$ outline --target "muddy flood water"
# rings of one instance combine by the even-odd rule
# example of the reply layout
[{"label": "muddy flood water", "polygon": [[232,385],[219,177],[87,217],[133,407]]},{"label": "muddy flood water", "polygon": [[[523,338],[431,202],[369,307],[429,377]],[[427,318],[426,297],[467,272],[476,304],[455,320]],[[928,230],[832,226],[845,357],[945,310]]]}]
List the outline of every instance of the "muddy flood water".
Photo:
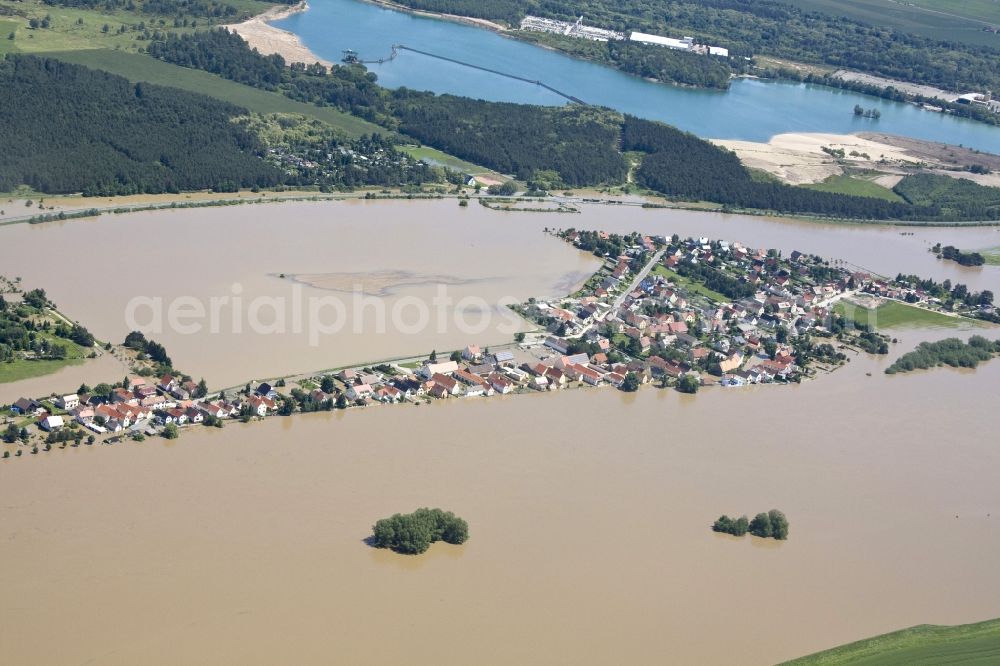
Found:
[{"label": "muddy flood water", "polygon": [[[509,342],[521,324],[502,303],[556,297],[570,292],[600,265],[591,257],[542,232],[545,227],[570,227],[714,237],[790,251],[796,249],[846,261],[881,274],[912,273],[1000,293],[1000,267],[966,268],[936,259],[927,251],[936,241],[968,250],[1000,246],[1000,228],[922,229],[792,222],[763,218],[620,206],[584,205],[581,214],[501,213],[474,204],[465,209],[447,201],[312,202],[153,212],[35,225],[0,227],[0,270],[30,287],[42,287],[67,315],[83,323],[100,339],[120,342],[133,327],[127,319],[132,303],[134,324],[167,348],[176,367],[219,388],[241,385],[245,381],[465,347],[471,341],[487,346]],[[419,304],[432,304],[443,293],[443,305],[428,307],[426,326],[420,326]],[[310,303],[316,303],[317,320],[336,331],[310,325]],[[179,327],[169,326],[170,306],[177,306]],[[55,387],[54,391],[74,391],[78,382]],[[331,299],[343,306],[342,318],[327,300]],[[379,326],[379,311],[385,313],[385,326]],[[200,309],[203,317],[185,316]]]},{"label": "muddy flood water", "polygon": [[[630,395],[606,388],[322,413],[185,431],[179,440],[59,449],[0,462],[0,663],[21,664],[767,664],[917,623],[965,623],[1000,616],[1000,449],[997,445],[1000,360],[971,371],[942,370],[886,377],[886,364],[918,343],[970,330],[892,331],[900,340],[887,359],[858,355],[844,369],[799,386],[704,390],[694,397],[649,387]],[[439,201],[302,204],[156,213],[0,229],[0,267],[40,288],[100,337],[121,340],[128,330],[122,314],[130,298],[226,295],[239,282],[244,296],[306,294],[341,297],[356,284],[373,298],[430,300],[441,283],[459,296],[478,295],[493,310],[503,297],[552,297],[567,292],[597,266],[594,259],[541,232],[545,225],[707,236],[840,258],[881,273],[916,273],[1000,292],[1000,268],[965,269],[936,260],[926,249],[936,241],[968,249],[1000,246],[997,229],[912,230],[783,222],[759,218],[588,205],[580,215],[507,214]],[[470,336],[450,324],[441,331],[341,332],[311,347],[302,333],[157,333],[179,367],[222,387],[250,379],[465,345]],[[424,556],[407,557],[373,549],[363,543],[376,519],[423,506],[451,509],[469,521],[471,539],[461,547],[437,544]],[[782,543],[714,534],[709,525],[721,514],[753,514],[773,507],[789,515],[790,539]],[[474,339],[485,345],[510,340],[510,334],[491,328]]]},{"label": "muddy flood water", "polygon": [[[705,390],[694,397],[648,387],[633,395],[602,389],[368,409],[197,429],[176,441],[60,449],[0,464],[0,588],[0,661],[13,664],[613,664],[765,664],[917,623],[962,623],[1000,616],[1000,491],[996,399],[1000,362],[969,372],[944,370],[892,377],[880,373],[888,361],[861,356],[833,375],[800,386]],[[363,542],[376,518],[422,506],[446,507],[469,520],[471,539],[461,547],[437,544],[424,556],[408,557],[370,548]],[[787,543],[716,535],[708,526],[720,513],[752,513],[775,507],[787,512],[792,527]],[[941,333],[900,333],[909,343]]]}]

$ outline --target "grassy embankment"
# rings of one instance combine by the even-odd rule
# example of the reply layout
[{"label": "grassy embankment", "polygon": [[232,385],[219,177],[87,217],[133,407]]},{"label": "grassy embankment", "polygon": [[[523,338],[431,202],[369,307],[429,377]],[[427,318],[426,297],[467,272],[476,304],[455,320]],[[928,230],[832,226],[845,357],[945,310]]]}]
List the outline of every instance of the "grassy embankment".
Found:
[{"label": "grassy embankment", "polygon": [[882,199],[895,202],[902,202],[904,199],[891,190],[864,178],[842,174],[843,175],[832,176],[819,183],[804,185],[807,189],[849,195]]},{"label": "grassy embankment", "polygon": [[958,42],[971,45],[985,45],[1000,48],[1000,36],[981,29],[987,25],[1000,25],[1000,4],[993,0],[910,0],[904,3],[893,0],[787,0],[789,4],[808,10],[812,10],[835,16],[842,16],[862,22],[941,40]]},{"label": "grassy embankment", "polygon": [[907,664],[911,666],[935,666],[939,664],[959,664],[974,666],[1000,663],[1000,618],[979,623],[955,626],[921,625],[852,643],[787,662],[782,666],[876,666],[896,664]]},{"label": "grassy embankment", "polygon": [[853,320],[856,324],[868,326],[874,324],[877,329],[905,327],[920,328],[943,327],[954,327],[977,322],[968,318],[951,316],[895,301],[887,301],[874,310],[841,301],[835,304],[834,311],[844,317]]},{"label": "grassy embankment", "polygon": [[73,342],[47,333],[39,333],[38,336],[65,347],[67,353],[64,359],[31,360],[19,359],[9,362],[0,363],[0,383],[8,383],[54,373],[64,367],[83,363],[87,354],[86,350]]},{"label": "grassy embankment", "polygon": [[1000,266],[1000,247],[993,248],[987,249],[980,251],[983,256],[987,265],[991,265]]}]

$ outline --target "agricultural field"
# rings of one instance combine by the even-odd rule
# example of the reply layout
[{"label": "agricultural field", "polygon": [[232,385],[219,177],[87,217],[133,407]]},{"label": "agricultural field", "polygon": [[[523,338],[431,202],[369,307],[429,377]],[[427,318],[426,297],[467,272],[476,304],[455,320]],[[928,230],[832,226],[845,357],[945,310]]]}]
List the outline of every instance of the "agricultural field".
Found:
[{"label": "agricultural field", "polygon": [[906,327],[917,328],[928,328],[953,327],[976,322],[966,318],[955,317],[894,301],[889,301],[872,310],[855,304],[840,301],[834,305],[834,312],[852,320],[857,324],[866,326],[873,325],[878,329]]},{"label": "agricultural field", "polygon": [[416,159],[422,160],[428,163],[449,168],[472,175],[483,174],[494,174],[491,170],[486,168],[444,153],[436,149],[426,146],[411,145],[405,146],[401,149],[411,156]]},{"label": "agricultural field", "polygon": [[891,190],[866,179],[855,176],[845,175],[839,175],[828,178],[822,182],[803,186],[813,190],[857,196],[877,198],[895,202],[904,201],[901,197]]},{"label": "agricultural field", "polygon": [[895,664],[906,664],[910,666],[929,666],[941,664],[959,664],[974,666],[1000,663],[1000,620],[991,620],[986,622],[955,626],[922,625],[849,644],[787,662],[784,666],[877,666]]},{"label": "agricultural field", "polygon": [[891,0],[786,0],[789,4],[808,10],[812,10],[835,16],[842,16],[870,24],[887,27],[935,39],[958,42],[971,45],[1000,47],[1000,35],[983,30],[988,26],[1000,27],[1000,4],[992,0],[910,0],[904,3]]}]

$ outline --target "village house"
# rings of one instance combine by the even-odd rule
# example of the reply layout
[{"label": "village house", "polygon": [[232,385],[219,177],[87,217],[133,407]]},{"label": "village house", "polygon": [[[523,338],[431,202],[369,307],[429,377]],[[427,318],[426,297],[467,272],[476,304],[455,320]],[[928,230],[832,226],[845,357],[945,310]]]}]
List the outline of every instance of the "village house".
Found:
[{"label": "village house", "polygon": [[454,378],[436,372],[430,379],[434,386],[440,386],[450,395],[457,395],[459,392],[459,382]]},{"label": "village house", "polygon": [[508,379],[498,373],[494,373],[489,376],[488,380],[495,392],[504,395],[510,393],[514,390],[514,384]]},{"label": "village house", "polygon": [[423,378],[430,380],[436,374],[448,375],[456,371],[459,367],[456,361],[449,361],[438,363],[433,363],[429,362],[421,367],[418,372]]},{"label": "village house", "polygon": [[44,410],[43,404],[33,399],[25,398],[20,398],[11,405],[10,411],[15,414],[22,415],[40,415]]},{"label": "village house", "polygon": [[57,415],[47,415],[38,423],[39,427],[48,432],[52,432],[64,427],[64,421],[62,417]]},{"label": "village house", "polygon": [[351,400],[354,401],[371,397],[374,392],[373,388],[367,384],[360,384],[358,385],[353,385],[348,387],[346,393],[347,397]]},{"label": "village house", "polygon": [[55,402],[59,408],[67,411],[76,408],[79,404],[79,398],[77,394],[71,394],[58,397]]},{"label": "village house", "polygon": [[178,386],[173,376],[168,374],[161,377],[158,384],[158,388],[162,391],[166,393],[170,393]]}]

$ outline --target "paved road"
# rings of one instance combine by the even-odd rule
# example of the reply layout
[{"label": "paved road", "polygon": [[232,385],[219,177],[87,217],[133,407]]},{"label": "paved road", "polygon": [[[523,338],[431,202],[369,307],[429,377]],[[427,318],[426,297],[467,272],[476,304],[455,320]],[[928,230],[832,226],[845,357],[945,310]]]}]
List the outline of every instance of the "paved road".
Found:
[{"label": "paved road", "polygon": [[615,300],[612,305],[610,312],[616,312],[622,305],[629,294],[644,280],[655,265],[659,262],[666,250],[665,247],[654,254],[648,263],[637,273],[635,277],[629,285]]}]

